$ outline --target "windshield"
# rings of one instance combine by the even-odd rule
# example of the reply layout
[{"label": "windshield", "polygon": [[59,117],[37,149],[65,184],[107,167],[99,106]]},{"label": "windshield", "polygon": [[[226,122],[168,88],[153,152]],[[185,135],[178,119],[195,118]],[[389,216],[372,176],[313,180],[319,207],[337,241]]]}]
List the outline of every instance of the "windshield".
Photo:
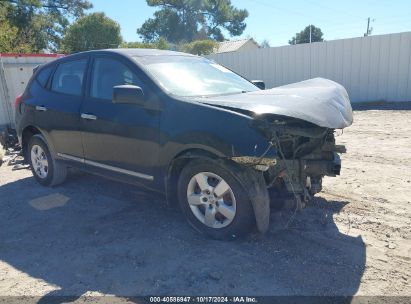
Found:
[{"label": "windshield", "polygon": [[136,61],[143,65],[151,76],[154,77],[165,90],[174,95],[187,97],[202,96],[211,96],[235,94],[260,90],[250,82],[229,70],[209,60],[200,57],[178,56],[146,56],[144,57],[134,57]]}]

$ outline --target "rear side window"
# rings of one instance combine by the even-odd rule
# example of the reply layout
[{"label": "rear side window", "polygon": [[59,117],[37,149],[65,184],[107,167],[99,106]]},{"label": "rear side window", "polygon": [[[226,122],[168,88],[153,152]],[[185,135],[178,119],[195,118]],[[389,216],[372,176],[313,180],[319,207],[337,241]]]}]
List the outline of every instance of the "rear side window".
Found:
[{"label": "rear side window", "polygon": [[141,87],[141,82],[133,72],[124,64],[114,59],[108,58],[97,58],[94,62],[92,76],[91,90],[90,95],[95,98],[106,100],[112,100],[113,90],[113,86],[124,85],[136,85]]},{"label": "rear side window", "polygon": [[82,88],[84,77],[85,72],[87,64],[87,59],[81,59],[83,60],[78,60],[60,64],[54,74],[52,82],[51,90],[55,92],[68,94],[72,95],[76,95],[80,96],[82,92]]},{"label": "rear side window", "polygon": [[53,69],[52,65],[51,67],[44,68],[37,74],[36,78],[40,85],[44,88],[46,85],[51,73]]}]

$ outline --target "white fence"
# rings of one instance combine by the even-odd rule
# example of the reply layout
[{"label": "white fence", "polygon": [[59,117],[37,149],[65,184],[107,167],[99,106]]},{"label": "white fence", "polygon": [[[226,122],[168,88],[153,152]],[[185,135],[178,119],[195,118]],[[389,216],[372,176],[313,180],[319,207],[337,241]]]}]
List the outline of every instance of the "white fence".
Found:
[{"label": "white fence", "polygon": [[238,52],[214,54],[208,57],[251,80],[264,80],[268,89],[274,87],[317,77],[329,78],[345,86],[353,102],[390,101],[411,101],[411,32],[338,40],[308,44],[286,46]]},{"label": "white fence", "polygon": [[0,128],[7,126],[14,126],[14,102],[16,97],[23,92],[33,72],[33,69],[37,66],[55,59],[61,55],[47,54],[0,54]]}]

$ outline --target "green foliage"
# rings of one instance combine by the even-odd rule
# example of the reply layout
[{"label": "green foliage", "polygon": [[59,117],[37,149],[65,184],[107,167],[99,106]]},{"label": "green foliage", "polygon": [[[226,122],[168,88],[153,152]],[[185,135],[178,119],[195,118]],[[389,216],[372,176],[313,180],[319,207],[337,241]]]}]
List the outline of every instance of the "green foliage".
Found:
[{"label": "green foliage", "polygon": [[61,38],[64,33],[66,28],[69,24],[69,20],[75,20],[84,14],[84,11],[92,7],[91,3],[86,0],[56,0],[52,1],[48,0],[1,0],[0,5],[1,11],[4,15],[7,21],[13,28],[17,28],[17,38],[16,45],[27,46],[34,52],[40,52],[45,49],[54,51],[58,49],[60,44]]},{"label": "green foliage", "polygon": [[69,53],[108,48],[116,48],[121,44],[122,40],[120,33],[120,25],[108,17],[103,13],[95,13],[79,18],[76,22],[69,26],[62,42],[62,50]]},{"label": "green foliage", "polygon": [[166,50],[170,48],[169,47],[167,40],[165,38],[161,37],[157,43],[157,48],[162,50]]},{"label": "green foliage", "polygon": [[[298,44],[309,43],[310,41],[310,25],[304,29],[304,30],[299,33],[295,33],[297,34],[290,40],[289,39],[289,44],[293,45],[294,44]],[[323,33],[320,28],[316,27],[313,25],[311,25],[311,42],[320,42],[324,41],[323,37]]]},{"label": "green foliage", "polygon": [[131,48],[148,49],[152,49],[156,48],[156,47],[155,43],[151,43],[137,42],[124,42],[120,44],[120,48]]},{"label": "green foliage", "polygon": [[155,41],[162,37],[166,38],[169,42],[178,44],[178,43],[209,39],[220,41],[224,40],[223,30],[228,31],[231,36],[237,36],[241,35],[246,27],[244,20],[249,16],[247,10],[235,8],[231,3],[231,0],[146,0],[148,5],[154,7],[158,7],[161,9],[154,13],[153,18],[148,19],[136,32],[141,36],[145,42]]},{"label": "green foliage", "polygon": [[180,50],[184,52],[189,53],[196,55],[207,55],[213,53],[213,52],[217,47],[218,43],[216,41],[212,40],[197,40],[199,41],[194,41],[190,43],[184,44],[180,47]]},{"label": "green foliage", "polygon": [[18,29],[15,27],[10,25],[8,21],[4,20],[0,20],[0,52],[21,53],[27,53],[32,51],[31,46],[27,44],[20,44],[18,41]]},{"label": "green foliage", "polygon": [[124,42],[119,46],[122,48],[138,48],[151,49],[155,49],[168,50],[169,48],[169,46],[167,42],[164,38],[161,38],[157,41],[152,43],[142,42]]}]

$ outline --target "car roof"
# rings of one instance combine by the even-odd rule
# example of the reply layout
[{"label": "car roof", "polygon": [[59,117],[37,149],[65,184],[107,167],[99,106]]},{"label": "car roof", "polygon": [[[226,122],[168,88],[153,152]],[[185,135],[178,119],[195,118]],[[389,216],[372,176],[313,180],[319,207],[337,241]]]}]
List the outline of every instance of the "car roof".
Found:
[{"label": "car roof", "polygon": [[180,52],[166,50],[152,49],[127,48],[121,48],[117,49],[113,49],[99,50],[102,51],[118,53],[130,56],[136,56],[140,57],[151,56],[180,56],[197,57],[199,57],[191,54]]},{"label": "car roof", "polygon": [[86,54],[117,54],[128,57],[153,57],[178,56],[194,58],[201,58],[201,57],[194,55],[186,53],[166,50],[150,49],[126,48],[122,48],[118,49],[105,49],[88,51],[71,54],[60,58],[62,61],[73,59],[79,56],[82,56]]}]

